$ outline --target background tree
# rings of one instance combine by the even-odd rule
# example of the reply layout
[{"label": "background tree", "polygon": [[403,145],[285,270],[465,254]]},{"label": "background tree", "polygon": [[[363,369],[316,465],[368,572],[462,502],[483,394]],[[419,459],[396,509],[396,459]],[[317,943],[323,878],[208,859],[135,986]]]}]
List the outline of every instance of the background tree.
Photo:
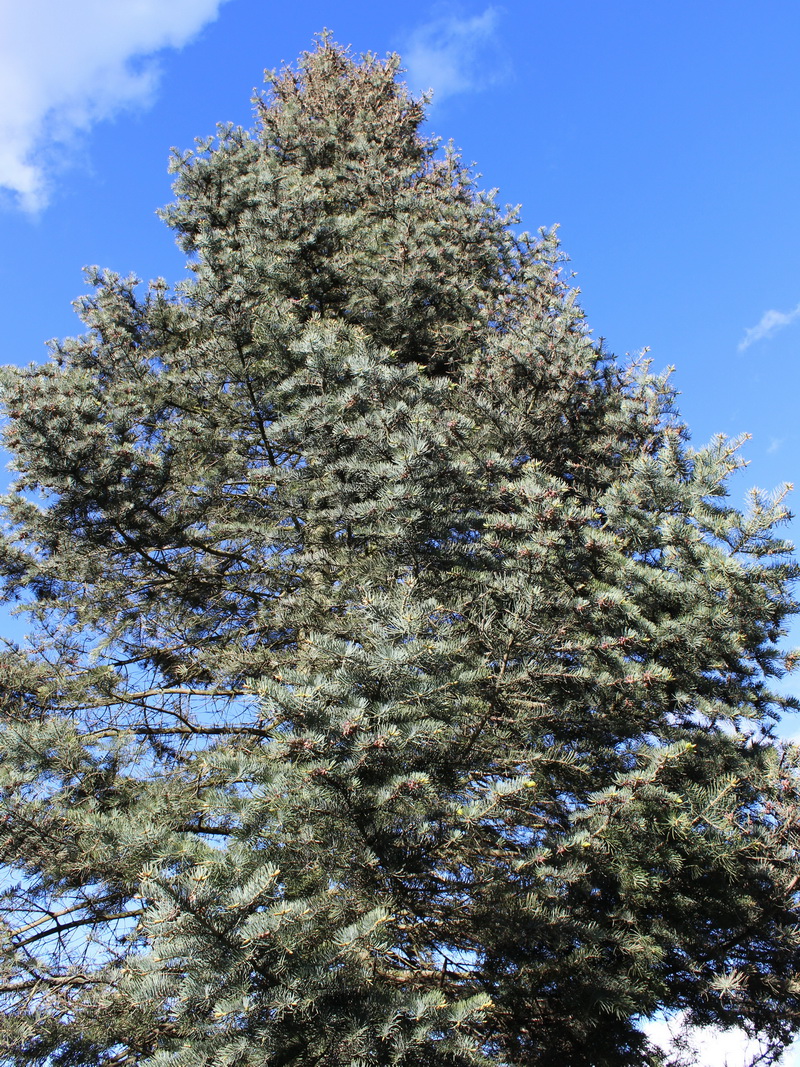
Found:
[{"label": "background tree", "polygon": [[94,293],[78,304],[87,334],[54,346],[48,365],[3,371],[3,395],[17,479],[6,499],[1,561],[7,599],[21,601],[32,635],[1,653],[4,914],[2,1055],[9,1064],[296,1065],[587,1067],[661,1062],[636,1025],[657,1010],[683,1010],[698,1024],[745,1025],[782,1045],[799,1024],[796,757],[773,738],[783,699],[767,687],[789,665],[778,649],[796,567],[774,528],[786,517],[781,501],[754,492],[747,515],[726,504],[725,481],[740,463],[734,443],[691,449],[666,379],[617,362],[592,340],[562,272],[554,235],[520,236],[454,156],[420,133],[425,110],[396,80],[398,61],[358,60],[325,38],[297,67],[272,76],[254,134],[231,128],[175,161],[177,201],[163,214],[189,256],[196,277],[177,291],[93,271]]}]

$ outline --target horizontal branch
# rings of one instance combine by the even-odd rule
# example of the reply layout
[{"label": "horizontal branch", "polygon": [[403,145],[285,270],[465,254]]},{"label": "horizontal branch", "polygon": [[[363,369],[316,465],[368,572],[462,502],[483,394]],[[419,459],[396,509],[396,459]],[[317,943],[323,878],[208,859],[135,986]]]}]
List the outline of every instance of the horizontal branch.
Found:
[{"label": "horizontal branch", "polygon": [[14,941],[12,936],[10,940],[14,948],[18,949],[51,936],[59,936],[67,930],[89,925],[95,925],[112,922],[135,917],[144,913],[145,909],[141,908],[133,911],[128,911],[99,916],[88,916],[65,923],[58,923],[54,926],[36,933],[20,941]]},{"label": "horizontal branch", "polygon": [[107,706],[111,704],[121,704],[145,700],[155,696],[169,696],[176,695],[199,696],[209,698],[221,697],[230,698],[247,695],[254,695],[257,691],[251,687],[236,689],[204,689],[185,686],[173,686],[171,687],[157,687],[146,690],[125,694],[117,694],[117,698],[112,700],[99,702],[96,706]]},{"label": "horizontal branch", "polygon": [[58,988],[80,987],[88,985],[114,985],[105,978],[80,974],[78,975],[64,975],[60,976],[46,975],[36,975],[31,978],[9,983],[0,984],[0,995],[33,990],[42,985],[52,986]]},{"label": "horizontal branch", "polygon": [[99,739],[117,736],[121,734],[134,734],[140,736],[176,736],[241,735],[268,738],[272,736],[272,731],[252,726],[200,726],[188,725],[184,727],[157,727],[141,725],[106,727],[100,730],[87,732],[81,736]]},{"label": "horizontal branch", "polygon": [[71,906],[58,911],[50,911],[41,907],[40,909],[43,913],[42,917],[23,926],[18,928],[13,932],[16,936],[36,928],[47,922],[56,922],[65,915],[70,914],[88,907],[96,907],[105,903],[112,898],[97,900],[81,901]]}]

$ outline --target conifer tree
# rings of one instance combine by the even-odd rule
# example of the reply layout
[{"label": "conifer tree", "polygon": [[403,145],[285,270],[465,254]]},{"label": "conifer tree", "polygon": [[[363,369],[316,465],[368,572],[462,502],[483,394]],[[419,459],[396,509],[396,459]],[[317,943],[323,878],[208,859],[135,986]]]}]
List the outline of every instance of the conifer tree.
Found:
[{"label": "conifer tree", "polygon": [[728,504],[725,482],[740,463],[735,442],[692,448],[667,378],[616,360],[592,339],[564,272],[555,235],[522,236],[457,159],[420,131],[425,109],[398,81],[398,59],[355,58],[325,37],[296,66],[272,75],[252,133],[233,127],[175,159],[176,201],[163,214],[190,259],[193,280],[175,290],[95,270],[79,311],[87,332],[54,346],[47,365],[2,371],[2,394],[16,479],[5,499],[0,561],[5,596],[24,612],[30,637],[1,651],[2,930],[0,1058],[9,1065],[195,1067],[605,1067],[661,1063],[640,1027],[656,1011],[683,1011],[698,1025],[743,1025],[782,1046],[799,1025],[797,757],[773,733],[786,699],[769,688],[791,663],[779,648],[797,569],[777,529],[786,516],[782,500],[754,492],[746,514]]}]

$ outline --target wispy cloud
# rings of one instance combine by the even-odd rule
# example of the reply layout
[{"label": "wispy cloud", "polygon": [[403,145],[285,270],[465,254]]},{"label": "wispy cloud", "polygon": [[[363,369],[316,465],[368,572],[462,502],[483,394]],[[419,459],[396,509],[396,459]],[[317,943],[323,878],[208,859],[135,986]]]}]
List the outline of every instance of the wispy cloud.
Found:
[{"label": "wispy cloud", "polygon": [[51,174],[67,156],[76,135],[125,107],[147,105],[152,99],[158,82],[158,68],[152,55],[164,48],[177,48],[187,43],[206,23],[216,17],[221,0],[50,0],[4,0],[0,4],[0,187],[4,187],[25,210],[36,211],[47,203]]},{"label": "wispy cloud", "polygon": [[772,309],[765,312],[759,322],[753,327],[747,329],[743,338],[738,347],[739,351],[743,351],[756,342],[766,338],[800,318],[800,303],[795,308],[788,312],[782,312]]},{"label": "wispy cloud", "polygon": [[450,8],[416,29],[408,38],[402,53],[408,84],[414,92],[433,90],[435,104],[457,94],[479,90],[496,83],[508,75],[509,64],[501,48],[497,32],[501,9],[491,5],[478,15],[466,16]]}]

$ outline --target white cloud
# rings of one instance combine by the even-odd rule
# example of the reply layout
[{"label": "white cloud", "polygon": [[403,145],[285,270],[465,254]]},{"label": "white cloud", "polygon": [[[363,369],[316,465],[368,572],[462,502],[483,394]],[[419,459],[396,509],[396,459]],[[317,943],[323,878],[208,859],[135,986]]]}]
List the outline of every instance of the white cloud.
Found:
[{"label": "white cloud", "polygon": [[800,303],[794,309],[788,312],[782,312],[772,309],[765,312],[759,322],[754,327],[747,329],[743,338],[738,347],[739,351],[743,351],[754,343],[770,336],[780,329],[784,328],[800,317]]},{"label": "white cloud", "polygon": [[496,32],[500,10],[491,5],[480,14],[468,17],[449,11],[418,27],[408,39],[402,54],[408,84],[414,92],[433,90],[435,104],[455,94],[479,90],[497,82],[508,74],[508,64],[500,48]]},{"label": "white cloud", "polygon": [[24,209],[34,212],[45,205],[48,195],[48,173],[61,155],[62,160],[76,135],[125,107],[146,105],[152,99],[159,75],[152,54],[164,48],[180,48],[217,14],[221,0],[9,0],[0,0],[0,186],[10,190]]},{"label": "white cloud", "polygon": [[[663,1018],[646,1022],[644,1029],[650,1039],[668,1053],[680,1048],[684,1058],[689,1054],[692,1067],[753,1067],[773,1061],[766,1056],[767,1044],[749,1038],[743,1030],[736,1028],[722,1030],[715,1027],[705,1028],[684,1026],[682,1015],[678,1015],[668,1020]],[[800,1067],[800,1045],[796,1042],[788,1048],[777,1062],[776,1067]]]}]

